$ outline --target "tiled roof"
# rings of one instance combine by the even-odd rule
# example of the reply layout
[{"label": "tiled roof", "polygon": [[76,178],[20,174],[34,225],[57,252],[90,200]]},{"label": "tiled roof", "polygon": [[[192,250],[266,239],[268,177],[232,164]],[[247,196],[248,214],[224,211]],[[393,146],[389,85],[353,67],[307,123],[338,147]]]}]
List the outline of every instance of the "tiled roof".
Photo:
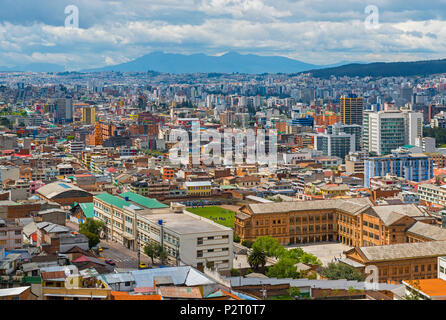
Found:
[{"label": "tiled roof", "polygon": [[437,257],[446,255],[446,241],[433,241],[417,243],[405,243],[389,245],[379,246],[361,247],[356,250],[362,252],[368,261],[379,261],[394,260],[407,259],[419,257]]},{"label": "tiled roof", "polygon": [[416,222],[415,224],[410,227],[407,231],[413,234],[418,235],[431,240],[446,240],[446,230],[440,227],[421,222]]}]

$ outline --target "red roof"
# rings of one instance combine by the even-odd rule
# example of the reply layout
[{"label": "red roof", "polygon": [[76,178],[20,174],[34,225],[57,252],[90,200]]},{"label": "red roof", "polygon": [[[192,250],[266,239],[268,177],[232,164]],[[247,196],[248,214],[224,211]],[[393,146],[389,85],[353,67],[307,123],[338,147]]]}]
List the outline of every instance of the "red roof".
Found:
[{"label": "red roof", "polygon": [[155,292],[155,288],[153,287],[135,287],[134,290],[135,293],[144,293]]}]

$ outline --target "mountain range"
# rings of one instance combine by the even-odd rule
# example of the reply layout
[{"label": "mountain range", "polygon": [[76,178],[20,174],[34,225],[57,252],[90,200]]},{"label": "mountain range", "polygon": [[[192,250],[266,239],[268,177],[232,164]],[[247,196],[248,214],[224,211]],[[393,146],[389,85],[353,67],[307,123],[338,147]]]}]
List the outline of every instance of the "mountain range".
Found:
[{"label": "mountain range", "polygon": [[367,77],[367,76],[374,77],[392,77],[422,76],[426,76],[434,74],[446,73],[446,59],[442,59],[440,60],[430,60],[410,62],[389,62],[387,63],[381,62],[362,64],[353,63],[335,67],[320,69],[319,68],[306,71],[316,77],[321,78],[329,78],[330,76]]},{"label": "mountain range", "polygon": [[328,66],[323,66],[305,63],[297,60],[279,56],[262,56],[251,54],[242,54],[231,52],[218,56],[211,56],[203,54],[196,54],[188,55],[157,52],[153,52],[126,63],[94,69],[84,70],[86,72],[103,72],[108,71],[131,72],[145,72],[149,70],[160,72],[177,74],[190,73],[242,73],[251,74],[274,73],[282,73],[299,72],[312,69],[317,69],[327,67],[339,66],[339,64]]},{"label": "mountain range", "polygon": [[[174,74],[197,73],[241,73],[252,74],[275,73],[285,73],[291,75],[302,73],[310,73],[319,78],[328,78],[332,76],[366,77],[411,76],[423,76],[440,73],[446,73],[446,59],[409,62],[396,62],[354,63],[342,62],[332,65],[316,65],[280,56],[262,56],[251,54],[242,54],[231,52],[218,56],[211,56],[203,54],[195,54],[189,55],[157,52],[153,52],[128,62],[120,64],[85,70],[80,72],[106,72],[110,71],[121,72],[146,72],[151,71]],[[0,71],[62,72],[66,71],[65,66],[49,63],[34,63],[25,65],[12,67],[0,67]]]}]

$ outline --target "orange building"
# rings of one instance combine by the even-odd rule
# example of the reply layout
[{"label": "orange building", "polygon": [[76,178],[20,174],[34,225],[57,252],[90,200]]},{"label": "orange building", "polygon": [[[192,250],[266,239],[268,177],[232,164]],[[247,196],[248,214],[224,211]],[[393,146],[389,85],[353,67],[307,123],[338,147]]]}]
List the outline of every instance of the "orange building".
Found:
[{"label": "orange building", "polygon": [[375,266],[379,282],[394,282],[398,283],[404,280],[431,279],[437,278],[438,257],[446,255],[446,240],[441,241],[432,241],[417,243],[405,243],[390,245],[354,248],[345,252],[346,258],[343,262],[354,266],[359,269],[364,271],[366,266]]},{"label": "orange building", "polygon": [[173,168],[163,167],[162,170],[162,175],[164,180],[171,180],[175,178],[175,169]]},{"label": "orange building", "polygon": [[255,241],[258,236],[271,236],[277,239],[282,245],[331,241],[337,241],[350,246],[373,246],[409,242],[411,238],[413,242],[417,241],[446,240],[446,230],[427,224],[436,219],[414,205],[396,205],[376,206],[367,198],[353,198],[349,199],[338,199],[274,203],[250,204],[241,207],[235,217],[234,228],[235,233],[245,240]]}]

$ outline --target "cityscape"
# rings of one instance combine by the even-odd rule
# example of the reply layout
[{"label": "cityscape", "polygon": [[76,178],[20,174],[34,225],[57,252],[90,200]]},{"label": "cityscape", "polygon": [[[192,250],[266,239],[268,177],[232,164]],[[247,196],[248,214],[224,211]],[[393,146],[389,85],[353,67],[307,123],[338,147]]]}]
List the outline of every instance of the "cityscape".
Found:
[{"label": "cityscape", "polygon": [[[218,54],[198,45],[194,52],[167,45],[165,51],[154,44],[148,51],[135,50],[124,59],[99,60],[103,48],[92,47],[78,54],[86,59],[59,61],[61,56],[71,56],[54,38],[54,53],[41,53],[47,58],[14,60],[13,29],[22,22],[0,16],[0,59],[0,187],[0,300],[119,300],[232,301],[222,309],[181,304],[176,315],[204,315],[211,318],[218,313],[258,316],[271,309],[269,301],[285,300],[292,305],[312,300],[446,300],[446,58],[446,52],[425,55],[415,49],[413,56],[371,52],[360,61],[345,48],[345,56],[307,57],[296,48],[296,55],[256,48],[220,46]],[[277,9],[270,1],[246,0],[240,15],[249,22],[257,14],[266,19],[283,19],[293,15],[295,7]],[[97,27],[82,21],[83,5],[64,3],[61,29],[81,34]],[[365,5],[361,9],[364,32],[379,32],[379,18],[386,24],[386,9]],[[202,1],[198,11],[207,13],[211,22],[218,10],[237,19],[237,1]],[[121,12],[138,11],[140,4],[135,1]],[[48,39],[42,30],[42,48]],[[97,50],[98,58],[87,58]],[[133,46],[131,38],[125,48]]]}]

